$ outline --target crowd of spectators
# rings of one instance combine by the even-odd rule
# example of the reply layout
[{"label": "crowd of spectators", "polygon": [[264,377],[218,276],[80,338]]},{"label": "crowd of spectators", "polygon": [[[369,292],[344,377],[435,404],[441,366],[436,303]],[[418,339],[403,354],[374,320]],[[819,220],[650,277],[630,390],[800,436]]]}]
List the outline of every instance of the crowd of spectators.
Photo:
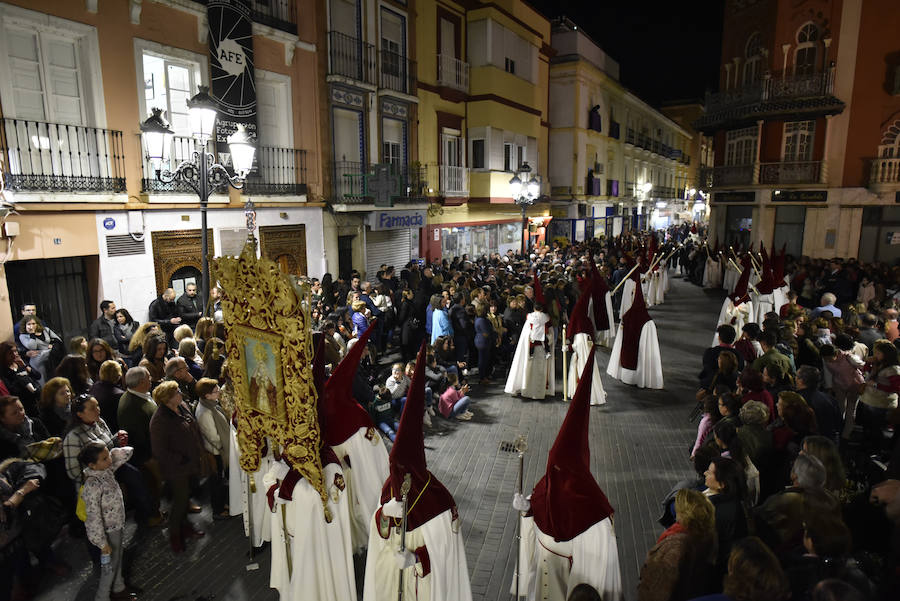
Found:
[{"label": "crowd of spectators", "polygon": [[[703,354],[697,396],[698,436],[685,444],[685,455],[696,471],[696,478],[678,484],[663,504],[662,535],[647,557],[638,594],[640,599],[690,599],[711,593],[718,599],[824,599],[821,591],[852,590],[866,596],[891,583],[900,548],[885,525],[877,543],[866,544],[859,531],[887,518],[869,504],[869,496],[893,503],[892,519],[898,515],[896,490],[889,480],[900,468],[890,437],[900,384],[893,271],[840,263],[837,271],[813,260],[788,262],[793,298],[783,311],[735,332],[728,324],[718,329],[720,344]],[[113,573],[101,582],[118,598],[133,598],[135,590],[119,576],[116,532],[97,532],[97,511],[118,512],[118,505],[87,504],[87,530],[76,510],[81,487],[90,476],[92,490],[117,482],[142,529],[167,523],[172,552],[183,552],[189,538],[204,536],[187,517],[200,508],[194,499],[208,499],[217,520],[227,518],[228,409],[219,399],[226,384],[224,329],[216,314],[218,293],[212,289],[209,309],[202,307],[192,284],[181,297],[165,289],[149,308],[150,321],[141,324],[111,301],[104,301],[87,336],[63,341],[37,316],[34,305],[24,305],[14,342],[0,343],[0,459],[15,459],[0,470],[0,497],[16,528],[0,541],[0,573],[17,575],[7,594],[26,599],[40,583],[28,567],[35,558],[43,570],[67,570],[50,545],[62,528],[84,538],[93,558]],[[331,370],[371,328],[353,384],[353,394],[389,441],[394,438],[418,352],[424,348],[427,430],[477,418],[478,393],[504,376],[527,315],[538,302],[550,318],[557,340],[594,261],[612,289],[625,278],[644,242],[635,237],[539,248],[527,258],[511,252],[404,265],[399,273],[386,264],[367,280],[358,272],[309,280],[312,329],[323,334],[324,361]],[[682,227],[661,235],[659,253],[675,252],[669,264],[694,279],[702,229]],[[867,551],[888,558],[880,567],[861,561]],[[871,454],[882,458],[888,471],[874,475]],[[18,502],[35,506],[18,512]]]}]

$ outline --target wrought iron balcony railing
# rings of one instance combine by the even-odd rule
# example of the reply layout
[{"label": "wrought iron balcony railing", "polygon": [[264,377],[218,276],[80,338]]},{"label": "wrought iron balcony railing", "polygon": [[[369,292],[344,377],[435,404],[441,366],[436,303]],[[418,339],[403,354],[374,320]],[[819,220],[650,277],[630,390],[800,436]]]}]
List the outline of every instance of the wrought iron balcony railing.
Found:
[{"label": "wrought iron balcony railing", "polygon": [[[185,182],[179,178],[171,182],[164,182],[157,178],[156,174],[145,155],[142,164],[142,192],[154,193],[195,194],[194,190]],[[186,160],[192,160],[192,154],[195,148],[195,142],[193,138],[188,136],[173,136],[169,154],[170,160],[168,165],[163,165],[162,169],[174,172],[180,164]],[[207,147],[207,151],[212,152],[211,143]],[[216,192],[221,191],[221,187],[216,187]]]},{"label": "wrought iron balcony railing", "polygon": [[251,17],[255,22],[297,35],[297,23],[296,4],[295,0],[252,0],[251,5]]},{"label": "wrought iron balcony railing", "polygon": [[336,202],[350,204],[366,204],[365,194],[366,177],[369,173],[369,167],[366,163],[342,160],[333,162],[333,195]]},{"label": "wrought iron balcony railing", "polygon": [[632,128],[627,128],[626,133],[625,142],[628,144],[635,145],[636,141],[635,133]]},{"label": "wrought iron balcony railing", "polygon": [[822,161],[804,161],[802,162],[785,162],[761,163],[759,173],[759,184],[807,184],[818,183],[820,179]]},{"label": "wrought iron balcony railing", "polygon": [[869,182],[870,185],[890,184],[900,184],[900,158],[879,158],[871,160]]},{"label": "wrought iron balcony railing", "polygon": [[328,74],[346,77],[357,81],[374,85],[376,81],[375,74],[375,49],[373,45],[356,38],[337,31],[328,31],[329,59]]},{"label": "wrought iron balcony railing", "polygon": [[125,192],[125,180],[123,134],[119,131],[83,126],[3,118],[0,130],[0,150],[4,158],[4,176],[6,187],[14,191],[84,192]]},{"label": "wrought iron balcony railing", "polygon": [[469,88],[469,64],[450,55],[437,54],[437,80],[438,84],[459,90],[463,92],[468,92]]},{"label": "wrought iron balcony railing", "polygon": [[385,50],[381,50],[380,55],[380,87],[411,95],[416,94],[417,68],[416,62],[409,59],[403,54]]},{"label": "wrought iron balcony railing", "polygon": [[[334,179],[333,190],[333,201],[342,204],[376,204],[376,186],[380,185],[375,179],[376,174],[375,165],[350,161],[335,161],[331,167]],[[389,174],[390,181],[385,184],[389,191],[391,204],[425,202],[429,190],[427,169],[424,165],[415,164],[413,165],[392,165]]]},{"label": "wrought iron balcony railing", "polygon": [[715,187],[738,185],[749,185],[754,184],[754,164],[744,165],[705,167],[700,169],[700,177],[701,189],[707,189]]},{"label": "wrought iron balcony railing", "polygon": [[307,169],[306,165],[307,151],[299,149],[260,146],[257,151],[257,170],[247,176],[244,190],[249,194],[270,195],[302,195],[307,193]]}]

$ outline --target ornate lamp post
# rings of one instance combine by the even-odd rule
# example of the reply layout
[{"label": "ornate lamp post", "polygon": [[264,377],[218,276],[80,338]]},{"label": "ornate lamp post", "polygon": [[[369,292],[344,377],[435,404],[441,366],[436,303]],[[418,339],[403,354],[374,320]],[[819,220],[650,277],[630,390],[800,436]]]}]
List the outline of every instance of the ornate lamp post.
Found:
[{"label": "ornate lamp post", "polygon": [[211,191],[224,182],[236,189],[243,188],[245,177],[252,167],[255,147],[242,125],[227,139],[234,173],[230,174],[224,166],[215,162],[213,154],[207,151],[207,145],[214,132],[217,111],[215,102],[209,95],[207,86],[199,86],[199,92],[187,102],[192,136],[195,142],[191,160],[185,160],[172,172],[168,168],[171,145],[174,133],[162,117],[162,109],[154,108],[150,117],[140,125],[146,155],[160,182],[169,183],[178,180],[185,183],[199,195],[201,208],[201,254],[202,266],[201,299],[205,308],[209,291],[209,271],[207,231],[207,214],[208,202]]},{"label": "ornate lamp post", "polygon": [[527,207],[531,205],[536,201],[540,194],[540,183],[536,176],[531,173],[531,168],[526,161],[520,165],[517,172],[510,181],[510,188],[512,197],[516,205],[521,208],[522,220],[522,242],[521,253],[524,257],[527,251],[527,235],[528,231],[527,220]]}]

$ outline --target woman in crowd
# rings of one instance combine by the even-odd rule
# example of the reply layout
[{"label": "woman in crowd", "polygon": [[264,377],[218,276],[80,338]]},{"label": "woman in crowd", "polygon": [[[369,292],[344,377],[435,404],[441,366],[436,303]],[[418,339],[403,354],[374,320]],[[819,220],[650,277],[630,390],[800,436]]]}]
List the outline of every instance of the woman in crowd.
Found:
[{"label": "woman in crowd", "polygon": [[[96,338],[89,341],[89,349],[87,357],[87,362],[89,373],[91,378],[95,383],[99,378],[99,374],[100,366],[106,361],[112,360],[119,361],[118,356],[109,344],[104,339]],[[123,362],[122,366],[127,368]]]},{"label": "woman in crowd", "polygon": [[[66,471],[77,491],[82,483],[82,468],[77,457],[84,446],[90,442],[100,442],[106,445],[108,449],[127,446],[128,440],[127,432],[120,430],[114,434],[101,416],[98,400],[88,394],[80,394],[71,402],[72,416],[67,433],[63,441],[63,453]],[[138,524],[157,525],[161,519],[152,508],[152,500],[139,470],[128,462],[118,468],[115,473],[116,480],[127,489],[129,502],[135,507]]]},{"label": "woman in crowd", "polygon": [[811,435],[803,438],[801,453],[815,457],[821,461],[826,471],[826,478],[824,489],[835,495],[839,494],[847,485],[846,473],[836,444],[825,436]]},{"label": "woman in crowd", "polygon": [[206,533],[193,527],[187,519],[190,502],[191,479],[200,476],[204,469],[204,451],[202,435],[195,419],[189,408],[183,401],[177,382],[167,381],[157,385],[152,394],[158,408],[150,422],[150,430],[153,454],[158,463],[163,476],[171,488],[172,501],[169,510],[168,530],[171,548],[175,554],[185,550],[185,537],[201,537]]},{"label": "woman in crowd", "polygon": [[39,376],[36,371],[27,366],[19,354],[15,345],[10,342],[1,342],[0,347],[0,359],[2,363],[0,367],[0,378],[9,394],[18,398],[21,402],[29,416],[38,416],[38,401],[40,397],[40,391]]},{"label": "woman in crowd", "polygon": [[857,410],[857,422],[862,425],[870,439],[875,439],[886,423],[888,409],[898,407],[898,393],[900,393],[900,358],[897,347],[883,339],[873,344],[873,362],[860,398]]},{"label": "woman in crowd", "polygon": [[743,467],[746,478],[747,502],[748,507],[755,506],[759,500],[760,488],[760,475],[757,468],[747,454],[739,437],[737,428],[731,422],[721,421],[714,429],[715,442],[723,457],[728,457],[734,460]]},{"label": "woman in crowd", "polygon": [[86,359],[88,351],[88,344],[87,339],[83,336],[76,336],[71,338],[68,345],[68,352],[70,356],[80,356]]},{"label": "woman in crowd", "polygon": [[715,508],[715,525],[718,536],[718,564],[720,572],[724,572],[725,566],[732,543],[746,535],[747,531],[746,506],[746,478],[744,468],[733,459],[719,456],[713,459],[705,475],[705,482],[707,489],[702,493],[707,496]]},{"label": "woman in crowd", "polygon": [[738,393],[741,395],[741,400],[742,404],[751,401],[758,401],[762,403],[767,407],[769,414],[769,420],[774,419],[775,413],[775,404],[774,399],[770,393],[766,390],[761,373],[748,366],[741,374],[739,381]]},{"label": "woman in crowd", "polygon": [[198,399],[196,414],[197,423],[202,435],[204,447],[211,459],[210,466],[210,475],[207,481],[214,519],[227,519],[230,513],[227,503],[227,476],[226,472],[231,436],[229,421],[219,403],[221,390],[216,380],[202,377],[197,383],[195,389]]},{"label": "woman in crowd", "polygon": [[76,395],[88,392],[93,383],[89,371],[86,359],[80,355],[68,355],[60,362],[55,371],[55,376],[68,379],[73,391]]},{"label": "woman in crowd", "polygon": [[144,344],[144,356],[139,365],[147,369],[150,374],[154,387],[165,379],[165,362],[167,358],[168,348],[165,337],[161,335],[157,336],[155,335],[147,338]]},{"label": "woman in crowd", "polygon": [[15,457],[26,459],[30,457],[30,451],[28,445],[44,440],[50,436],[45,427],[39,419],[28,417],[20,400],[14,396],[0,396],[0,460]]},{"label": "woman in crowd", "polygon": [[144,354],[143,348],[146,341],[149,336],[160,333],[158,325],[154,320],[140,325],[133,335],[128,345],[128,352],[131,359],[131,364],[134,366],[138,365],[143,358]]},{"label": "woman in crowd", "polygon": [[447,307],[450,300],[442,296],[435,295],[432,299],[431,305],[433,309],[432,318],[432,322],[431,345],[436,346],[437,339],[445,336],[448,340],[453,338],[454,331],[453,331]]},{"label": "woman in crowd", "polygon": [[117,413],[119,400],[125,392],[121,386],[123,382],[121,364],[114,360],[106,360],[100,366],[98,378],[91,387],[89,392],[99,403],[101,415],[111,431],[115,432],[119,430]]},{"label": "woman in crowd", "polygon": [[62,344],[61,338],[50,329],[45,327],[36,316],[27,316],[19,323],[19,342],[26,351],[28,363],[40,376],[43,383],[50,379],[52,370],[51,359],[51,348],[54,341]]},{"label": "woman in crowd", "polygon": [[202,359],[198,354],[196,344],[193,338],[183,338],[179,344],[178,349],[178,356],[184,359],[192,376],[198,381],[203,376],[203,366]]},{"label": "woman in crowd", "polygon": [[189,338],[193,338],[194,335],[193,330],[188,324],[182,324],[175,328],[173,333],[173,337],[175,342],[175,349],[182,339]]},{"label": "woman in crowd", "polygon": [[781,367],[773,364],[768,364],[762,370],[762,376],[766,389],[773,399],[777,399],[781,392],[793,390],[793,383],[789,374],[784,373]]},{"label": "woman in crowd", "polygon": [[47,430],[52,436],[62,437],[71,418],[71,411],[70,404],[74,396],[71,385],[68,379],[61,377],[53,377],[42,387],[39,411],[39,416]]},{"label": "woman in crowd", "polygon": [[638,601],[687,601],[712,590],[714,580],[710,577],[716,556],[716,538],[715,509],[708,499],[698,491],[683,489],[675,494],[676,523],[662,533],[656,544],[648,553],[640,573],[640,581],[638,585]]},{"label": "woman in crowd", "polygon": [[354,337],[358,338],[369,328],[369,321],[366,315],[366,303],[361,300],[354,300],[351,306],[353,311],[351,315],[351,319],[353,326],[353,333]]},{"label": "woman in crowd", "polygon": [[722,417],[721,421],[733,424],[737,429],[741,424],[739,414],[740,408],[742,403],[740,399],[736,394],[726,393],[718,396],[718,409]]},{"label": "woman in crowd", "polygon": [[491,383],[492,367],[493,356],[497,338],[496,332],[492,324],[487,318],[487,308],[484,304],[480,304],[476,309],[476,318],[474,324],[474,344],[477,350],[479,375],[481,384],[487,384]]},{"label": "woman in crowd", "polygon": [[203,369],[202,377],[209,378],[219,381],[222,377],[222,369],[225,359],[225,344],[223,340],[214,336],[208,340],[203,353]]},{"label": "woman in crowd", "polygon": [[703,397],[703,415],[698,425],[696,439],[691,451],[691,459],[695,456],[698,450],[706,443],[711,432],[716,423],[720,420],[722,415],[719,411],[719,399],[714,395],[710,394]]},{"label": "woman in crowd", "polygon": [[129,346],[140,325],[130,314],[126,309],[121,308],[116,311],[115,316],[116,323],[113,332],[116,338],[118,355],[125,358],[130,358]]},{"label": "woman in crowd", "polygon": [[401,293],[401,300],[397,317],[397,324],[400,329],[400,343],[401,357],[404,362],[414,360],[421,338],[422,325],[420,319],[415,313],[415,309],[413,303],[413,292],[409,289],[404,289]]},{"label": "woman in crowd", "polygon": [[748,537],[734,543],[728,561],[722,595],[705,598],[709,601],[784,601],[790,597],[790,590],[787,577],[777,558],[759,537]]},{"label": "woman in crowd", "polygon": [[205,349],[206,340],[207,341],[215,336],[215,324],[213,319],[209,317],[201,317],[198,321],[195,328],[194,338],[197,349],[199,353],[203,353]]}]

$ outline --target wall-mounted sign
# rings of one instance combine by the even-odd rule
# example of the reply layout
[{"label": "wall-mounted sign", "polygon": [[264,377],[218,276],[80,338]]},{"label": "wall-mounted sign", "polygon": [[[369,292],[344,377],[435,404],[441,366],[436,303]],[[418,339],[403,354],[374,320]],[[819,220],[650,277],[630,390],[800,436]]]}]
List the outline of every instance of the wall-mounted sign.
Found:
[{"label": "wall-mounted sign", "polygon": [[771,197],[773,202],[827,202],[827,190],[774,190]]},{"label": "wall-mounted sign", "polygon": [[414,228],[420,228],[425,226],[427,213],[424,211],[376,211],[369,214],[368,221],[371,230],[375,231]]},{"label": "wall-mounted sign", "polygon": [[251,13],[248,0],[207,0],[207,17],[209,28],[209,44],[211,80],[210,95],[219,103],[219,113],[215,127],[216,150],[223,164],[230,165],[230,155],[226,139],[237,130],[238,125],[244,125],[248,136],[257,139],[257,99],[254,78],[254,56]]},{"label": "wall-mounted sign", "polygon": [[756,195],[755,191],[729,191],[727,192],[714,192],[712,195],[712,202],[715,203],[740,202],[756,202]]},{"label": "wall-mounted sign", "polygon": [[108,217],[103,220],[103,227],[108,230],[112,230],[115,228],[116,224],[115,220],[110,217]]}]

